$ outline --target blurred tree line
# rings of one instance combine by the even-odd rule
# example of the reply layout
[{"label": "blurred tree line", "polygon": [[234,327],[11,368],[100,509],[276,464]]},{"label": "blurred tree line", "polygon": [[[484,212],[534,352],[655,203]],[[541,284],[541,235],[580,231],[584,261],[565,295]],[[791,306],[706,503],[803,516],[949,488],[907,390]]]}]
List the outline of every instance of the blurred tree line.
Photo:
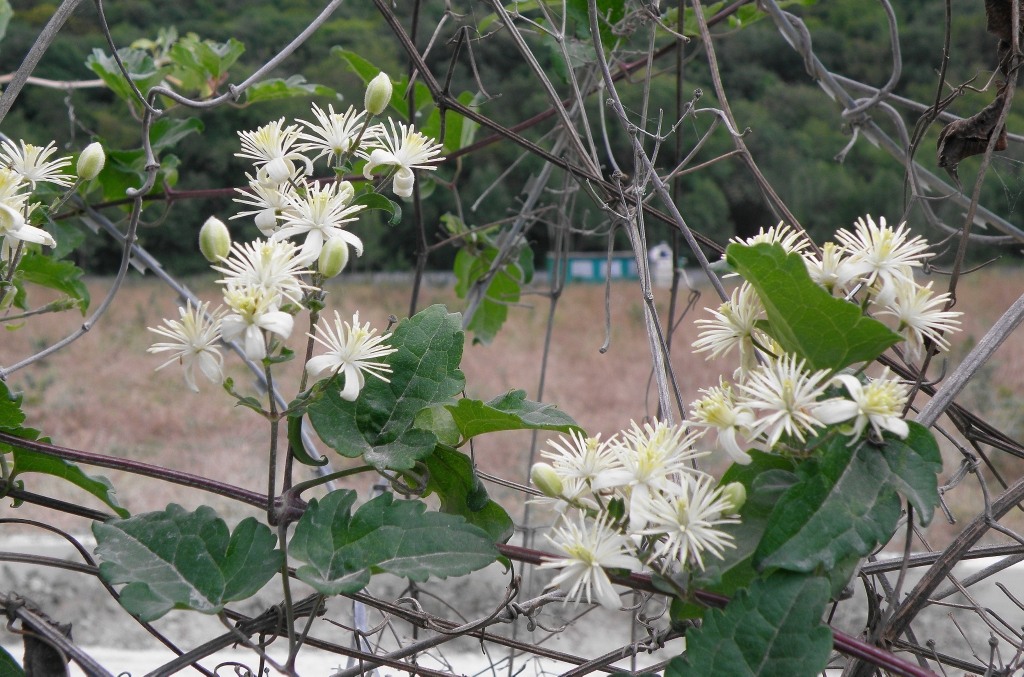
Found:
[{"label": "blurred tree line", "polygon": [[[835,104],[812,82],[799,55],[786,44],[769,19],[740,27],[723,24],[715,28],[719,66],[739,126],[750,128],[746,141],[764,174],[803,225],[820,241],[865,213],[897,219],[905,209],[903,168],[884,152],[860,140],[840,164],[835,158],[850,140]],[[175,3],[127,2],[104,6],[118,47],[153,38],[152,26],[166,26],[213,41],[240,40],[247,48],[229,78],[236,83],[300,32],[325,3],[309,0],[275,3],[262,0],[181,0]],[[117,147],[138,147],[126,105],[104,89],[57,90],[30,86],[24,91],[0,131],[13,137],[79,149],[95,137]],[[281,66],[278,78],[297,74],[337,91],[342,99],[319,97],[318,105],[362,106],[363,84],[331,49],[337,45],[354,52],[398,79],[405,73],[399,46],[386,38],[372,3],[345,3],[318,33]],[[436,173],[443,182],[457,176],[457,194],[440,185],[425,199],[423,218],[436,241],[445,238],[441,216],[460,208],[467,225],[481,226],[507,218],[539,162],[532,157],[518,163],[520,152],[506,142],[448,163]],[[178,191],[244,185],[245,162],[237,159],[238,132],[280,117],[311,119],[308,100],[289,99],[209,111],[176,111],[200,118],[205,130],[176,144]],[[875,86],[885,84],[893,64],[882,5],[864,0],[830,0],[792,10],[807,20],[817,52],[830,70]],[[720,242],[776,223],[757,189],[740,166],[727,160],[681,178],[680,207],[691,226]],[[482,96],[481,112],[511,127],[548,108],[546,97],[494,24],[481,33],[471,32],[472,59],[482,82],[501,87]],[[237,210],[228,196],[153,203],[143,216],[142,243],[178,273],[206,269],[194,243],[199,226],[211,213],[225,220]],[[943,44],[943,3],[932,0],[894,1],[900,29],[904,73],[895,93],[930,105],[934,101]],[[979,0],[953,0],[954,26],[947,83],[985,83],[995,66],[995,40],[985,32],[984,4]],[[34,74],[52,80],[88,80],[96,77],[83,63],[94,48],[109,52],[92,3],[83,3]],[[410,213],[396,226],[368,223],[357,228],[367,247],[355,270],[406,269],[412,264],[416,237]],[[13,17],[0,47],[0,72],[13,72],[53,11],[56,3],[15,0]],[[1019,223],[1024,182],[1019,159],[1003,153],[996,161],[981,202]],[[666,129],[675,113],[673,55],[656,61],[650,117],[663,108]],[[686,49],[685,88],[704,92],[699,105],[716,106],[700,46],[692,42]],[[573,237],[571,248],[601,250],[607,246],[604,214],[595,207]],[[80,264],[92,271],[108,270],[120,255],[115,244],[98,239],[81,253]],[[435,37],[428,58],[439,78],[445,75],[453,52],[452,29]],[[680,127],[684,154],[703,136],[711,116],[686,119]],[[453,91],[478,92],[465,49],[453,78]],[[704,162],[732,149],[732,142],[722,129],[714,134],[694,162]],[[627,140],[621,130],[609,129],[613,152],[624,171],[631,171]],[[463,24],[473,26],[488,15],[485,3],[455,3]],[[992,94],[967,94],[951,110],[965,117],[984,107]],[[565,66],[559,53],[540,51],[556,84],[565,84]],[[941,125],[935,125],[921,145],[917,158],[934,171],[934,143]],[[549,233],[537,227],[528,234],[539,263],[548,246]],[[430,268],[450,268],[454,253],[449,247],[431,253]],[[424,26],[435,26],[445,3],[423,3]],[[658,157],[665,171],[679,162],[670,142]],[[646,30],[632,38],[637,59],[646,54]],[[668,236],[667,227],[649,222],[649,241]],[[503,174],[502,186],[470,209],[476,198]],[[1024,117],[1016,110],[1007,124],[1011,132],[1024,129]],[[960,168],[965,187],[971,184],[976,158]],[[586,52],[585,29],[579,25],[572,48]],[[634,77],[636,112],[642,97],[642,70]],[[551,126],[543,122],[524,134],[538,140]],[[422,50],[433,37],[420,31],[415,40]],[[244,237],[254,236],[256,227],[233,220],[232,228],[252,228]],[[902,111],[911,129],[919,114]],[[591,121],[597,119],[598,96],[593,96]],[[399,3],[408,16],[412,3]]]}]

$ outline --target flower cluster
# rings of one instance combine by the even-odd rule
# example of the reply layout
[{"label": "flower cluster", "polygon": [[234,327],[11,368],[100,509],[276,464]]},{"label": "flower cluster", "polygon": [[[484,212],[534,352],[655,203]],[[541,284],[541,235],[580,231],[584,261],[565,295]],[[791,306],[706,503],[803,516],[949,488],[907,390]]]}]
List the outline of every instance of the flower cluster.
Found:
[{"label": "flower cluster", "polygon": [[21,141],[17,144],[5,138],[0,143],[0,240],[0,258],[11,262],[14,252],[27,243],[53,247],[57,244],[50,233],[30,224],[33,214],[40,212],[41,203],[31,201],[38,184],[49,184],[72,191],[77,184],[94,178],[102,168],[105,158],[102,148],[98,143],[93,143],[82,152],[76,168],[78,176],[64,172],[73,162],[69,156],[52,158],[57,151],[55,144],[51,142],[43,147]]},{"label": "flower cluster", "polygon": [[[222,276],[223,306],[211,312],[205,305],[180,309],[181,320],[164,320],[164,326],[150,329],[169,340],[152,345],[150,352],[173,351],[173,359],[185,367],[186,384],[195,391],[194,367],[213,382],[223,379],[219,341],[238,341],[249,359],[263,360],[273,356],[293,332],[294,316],[304,307],[320,306],[324,279],[338,275],[348,262],[350,249],[361,256],[364,243],[347,228],[359,218],[364,207],[356,188],[349,180],[313,180],[316,163],[325,157],[333,174],[364,164],[361,171],[367,179],[392,177],[392,191],[401,197],[411,196],[415,178],[414,169],[435,170],[442,146],[406,124],[373,122],[391,99],[391,82],[383,72],[369,84],[364,111],[351,107],[339,114],[329,105],[325,111],[314,104],[312,111],[315,122],[301,120],[287,125],[283,117],[251,131],[240,132],[241,150],[236,155],[254,162],[247,187],[236,200],[245,209],[231,218],[251,217],[265,238],[244,244],[232,243],[226,224],[211,216],[200,232],[200,250]],[[344,375],[341,397],[354,401],[365,384],[365,373],[387,381],[392,368],[380,360],[396,351],[385,342],[391,334],[378,336],[369,324],[360,324],[358,311],[348,323],[335,311],[334,321],[321,323],[309,337],[328,351],[307,360],[306,372],[313,379]]]},{"label": "flower cluster", "polygon": [[[648,564],[665,573],[695,567],[703,569],[706,552],[721,558],[724,548],[734,547],[731,536],[720,527],[738,522],[735,515],[743,501],[742,486],[716,487],[711,476],[694,468],[692,460],[706,453],[694,448],[699,434],[658,421],[642,425],[633,423],[630,429],[607,440],[576,433],[551,441],[542,454],[549,462],[536,463],[530,474],[534,482],[562,514],[560,524],[547,539],[563,556],[547,561],[540,567],[562,569],[550,584],[567,589],[567,599],[595,601],[608,608],[618,608],[619,601],[603,568],[617,568],[635,571]],[[576,509],[575,518],[566,515],[570,508]]]},{"label": "flower cluster", "polygon": [[404,123],[372,123],[373,115],[367,110],[358,111],[350,106],[344,113],[336,113],[331,105],[326,112],[314,104],[312,111],[315,122],[301,120],[286,126],[284,118],[269,123],[253,131],[240,132],[242,150],[236,155],[253,161],[255,172],[248,176],[249,187],[236,201],[251,208],[233,218],[252,216],[263,234],[273,240],[302,239],[299,259],[310,265],[320,256],[325,244],[339,238],[361,256],[363,247],[361,239],[346,229],[364,207],[356,202],[356,190],[349,181],[319,182],[306,180],[313,173],[316,160],[326,157],[336,171],[365,160],[361,174],[367,179],[392,177],[392,192],[403,198],[411,197],[415,180],[414,169],[433,170],[440,159],[441,145]]},{"label": "flower cluster", "polygon": [[[739,365],[733,375],[734,383],[723,379],[718,386],[702,390],[703,397],[690,406],[694,426],[716,435],[712,448],[725,451],[736,463],[749,463],[749,449],[773,450],[778,445],[797,447],[829,425],[839,424],[838,433],[850,436],[851,445],[868,429],[878,438],[885,431],[905,439],[909,429],[902,417],[910,388],[892,377],[888,369],[875,379],[849,373],[836,374],[808,368],[803,360],[784,352],[761,328],[767,316],[756,291],[744,281],[718,309],[709,309],[713,318],[696,320],[702,329],[693,345],[695,352],[707,353],[708,360],[738,353]],[[934,295],[931,285],[918,285],[913,272],[929,257],[928,245],[921,237],[912,237],[904,224],[894,229],[882,219],[860,218],[852,231],[839,230],[836,243],[828,242],[815,254],[806,238],[783,224],[739,243],[752,245],[764,242],[778,244],[789,253],[801,254],[811,279],[831,293],[860,303],[863,312],[887,324],[903,337],[904,358],[914,363],[923,356],[927,341],[940,351],[950,348],[944,334],[956,330],[960,313],[945,310],[948,294]]]}]

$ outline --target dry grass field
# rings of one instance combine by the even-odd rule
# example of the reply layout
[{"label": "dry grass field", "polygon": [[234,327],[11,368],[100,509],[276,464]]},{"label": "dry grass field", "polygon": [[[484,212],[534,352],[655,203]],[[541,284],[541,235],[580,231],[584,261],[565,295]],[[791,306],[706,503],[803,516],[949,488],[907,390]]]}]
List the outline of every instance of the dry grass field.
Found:
[{"label": "dry grass field", "polygon": [[[145,351],[155,338],[146,328],[176,314],[177,299],[154,278],[129,278],[107,315],[87,334],[68,349],[12,375],[9,385],[24,393],[29,424],[44,431],[56,444],[163,465],[209,476],[258,491],[265,491],[266,425],[253,412],[235,407],[222,389],[203,381],[200,395],[189,392],[176,368],[152,371],[164,360]],[[598,351],[604,341],[604,286],[569,285],[558,304],[543,399],[558,404],[591,433],[610,434],[655,411],[655,396],[650,383],[650,354],[642,324],[642,300],[637,286],[618,282],[611,289],[611,347],[604,355]],[[490,346],[467,344],[463,362],[468,396],[487,399],[512,388],[523,388],[536,400],[548,307],[545,296],[527,295],[522,306],[511,309],[509,324]],[[960,400],[1012,434],[1024,434],[1024,337],[1016,334],[998,351],[994,362]],[[961,287],[958,308],[966,313],[963,332],[955,336],[948,366],[951,370],[988,327],[1024,290],[1024,271],[995,267],[967,277]],[[228,516],[240,516],[246,510],[208,495],[110,471],[94,471],[111,477],[122,503],[133,513],[161,508],[172,500],[191,508],[206,501]],[[407,315],[409,287],[393,283],[338,284],[331,289],[328,305],[347,315],[358,308],[362,318],[382,328],[390,315]],[[695,398],[698,389],[716,382],[718,365],[689,354],[689,345],[697,335],[693,320],[704,315],[703,306],[718,306],[709,288],[700,288],[702,296],[680,325],[673,345],[673,362],[686,403]],[[526,476],[531,441],[529,434],[498,434],[477,443],[473,451],[479,467],[487,473],[522,482]],[[0,347],[0,364],[8,365],[66,335],[82,321],[79,315],[67,314],[37,318],[17,331],[5,331]],[[946,498],[960,520],[972,518],[980,503],[978,485],[969,480]],[[27,488],[96,506],[95,501],[56,481],[26,475]],[[29,507],[15,511],[4,505],[0,515],[33,516],[83,532],[86,524]],[[419,307],[437,302],[460,307],[451,287],[425,287]],[[238,360],[228,355],[229,371],[242,391],[253,391],[252,380]],[[278,381],[287,399],[294,395],[299,364],[288,364]],[[210,279],[195,279],[189,285],[203,297],[215,300],[219,293]],[[491,491],[500,502],[518,504],[521,499],[498,485]],[[110,280],[89,280],[95,304],[108,288]],[[1010,478],[1020,476],[1019,460],[999,459]],[[959,458],[950,446],[943,479],[954,471]],[[659,289],[656,302],[661,313],[667,309],[668,293]],[[939,524],[938,530],[948,536],[960,527]],[[334,468],[342,468],[350,461],[334,456]]]}]

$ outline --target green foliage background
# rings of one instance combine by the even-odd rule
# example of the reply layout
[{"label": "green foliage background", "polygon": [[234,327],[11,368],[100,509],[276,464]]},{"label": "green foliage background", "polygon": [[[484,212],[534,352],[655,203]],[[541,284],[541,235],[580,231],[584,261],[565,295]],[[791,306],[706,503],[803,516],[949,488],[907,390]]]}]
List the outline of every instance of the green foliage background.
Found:
[{"label": "green foliage background", "polygon": [[[784,42],[769,19],[738,29],[723,25],[716,29],[716,47],[724,83],[739,125],[751,129],[745,140],[765,175],[804,226],[820,240],[866,212],[896,220],[904,211],[903,169],[882,151],[860,140],[841,165],[833,158],[850,141],[836,105],[810,80],[800,57]],[[239,39],[247,49],[231,73],[231,82],[238,82],[295,36],[323,6],[314,0],[293,0],[289,2],[192,0],[175,3],[115,3],[105,8],[118,46],[156,37],[156,27],[169,26],[213,40]],[[126,106],[106,90],[86,89],[70,93],[28,86],[0,130],[7,135],[80,148],[94,135],[125,149],[139,144]],[[345,3],[324,27],[273,75],[284,78],[297,73],[340,92],[343,106],[362,103],[362,83],[330,49],[336,45],[355,52],[399,79],[403,74],[401,54],[370,3]],[[881,87],[891,70],[891,54],[882,6],[860,0],[830,0],[792,9],[809,23],[816,51],[830,70]],[[173,151],[180,158],[178,190],[243,185],[245,164],[232,155],[238,150],[237,129],[250,129],[280,116],[310,118],[308,102],[293,99],[199,112],[178,111],[200,117],[206,131],[182,140]],[[691,226],[720,242],[773,225],[775,220],[740,163],[726,161],[682,178],[681,208]],[[492,99],[482,104],[481,112],[511,126],[549,107],[541,91],[502,33],[472,42],[473,58]],[[902,42],[903,76],[895,93],[926,103],[933,102],[943,43],[943,2],[904,0],[895,4]],[[520,156],[510,144],[496,144],[458,164],[458,184],[468,226],[479,226],[507,217],[517,207],[516,196],[538,164],[533,157],[518,164],[474,212],[467,207]],[[193,244],[199,226],[210,213],[225,219],[236,210],[228,198],[179,200],[169,207],[155,203],[144,216],[142,242],[177,273],[206,269]],[[953,27],[948,82],[956,85],[977,76],[979,85],[987,79],[995,64],[995,42],[986,32],[983,2],[953,0]],[[82,63],[94,48],[106,49],[94,5],[84,2],[34,75],[63,81],[96,77]],[[353,263],[355,270],[409,269],[414,258],[416,237],[409,214],[397,227],[384,226],[382,219],[358,226],[367,254]],[[0,71],[12,72],[56,7],[55,3],[18,0],[6,37],[0,44]],[[1024,184],[1020,162],[1005,156],[998,159],[981,201],[1014,221]],[[424,217],[431,243],[444,238],[440,217],[458,207],[451,191],[438,188],[426,199]],[[664,109],[667,122],[675,109],[675,78],[665,58],[654,80],[651,111]],[[699,56],[685,65],[685,96],[701,88],[700,106],[716,106],[707,69]],[[90,271],[108,271],[119,255],[115,244],[98,239],[75,256]],[[571,249],[600,250],[606,247],[603,213],[593,208],[578,227],[597,230],[598,236],[573,235]],[[684,153],[704,134],[712,116],[705,115],[680,126]],[[454,48],[445,37],[436,40],[429,57],[436,74],[444,75]],[[968,116],[988,103],[990,94],[969,94],[955,103],[952,112]],[[732,148],[730,139],[719,129],[695,162],[705,161]],[[478,91],[464,54],[453,80],[454,91]],[[424,47],[444,3],[428,5],[416,44]],[[935,169],[934,142],[940,126],[933,126],[917,154],[926,168]],[[631,171],[627,140],[620,129],[611,130],[618,163]],[[487,16],[482,3],[454,3],[470,25]],[[539,264],[548,246],[549,234],[535,227],[528,235]],[[559,55],[537,44],[548,73],[565,72]],[[448,247],[431,253],[430,267],[450,269],[455,252]],[[626,104],[638,113],[643,89],[639,83],[626,91]],[[676,164],[671,142],[658,158],[664,170]],[[967,186],[977,161],[967,161],[960,170]],[[451,180],[457,164],[451,161],[436,173]],[[1010,131],[1024,127],[1020,112],[1010,114]],[[635,57],[642,57],[647,37],[637,35]],[[526,135],[535,139],[551,126],[544,122]],[[875,119],[895,137],[890,120]],[[578,49],[587,49],[581,28]],[[917,114],[904,117],[912,129]],[[655,242],[661,225],[651,225]]]}]

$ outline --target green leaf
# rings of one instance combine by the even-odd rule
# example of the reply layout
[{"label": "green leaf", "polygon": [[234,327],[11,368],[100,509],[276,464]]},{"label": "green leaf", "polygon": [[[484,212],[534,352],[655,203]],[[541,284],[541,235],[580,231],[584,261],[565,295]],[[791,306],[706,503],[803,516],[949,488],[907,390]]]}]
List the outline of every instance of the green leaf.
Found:
[{"label": "green leaf", "polygon": [[422,582],[431,577],[460,576],[484,567],[497,560],[498,551],[485,532],[465,522],[461,517],[426,511],[426,505],[418,501],[394,501],[391,494],[385,493],[362,506],[352,514],[356,493],[350,490],[340,490],[330,493],[320,501],[312,499],[297,525],[290,546],[290,553],[297,561],[306,563],[295,571],[298,578],[323,594],[350,594],[362,589],[369,581],[372,573],[385,572]]},{"label": "green leaf", "polygon": [[351,203],[353,205],[365,205],[367,211],[378,210],[384,211],[388,216],[388,225],[396,225],[401,222],[402,214],[402,210],[400,205],[381,194],[370,191],[362,194],[356,197]]},{"label": "green leaf", "polygon": [[209,614],[219,613],[227,603],[248,598],[261,589],[280,570],[284,560],[283,552],[275,548],[276,537],[269,528],[252,517],[242,520],[232,533],[211,507],[201,505],[195,512],[188,512],[180,506],[171,504],[163,511],[143,514],[126,520],[115,519],[93,525],[93,532],[97,540],[97,555],[101,558],[100,575],[110,584],[128,583],[121,591],[121,603],[129,612],[146,621],[156,620],[172,609],[190,609]]},{"label": "green leaf", "polygon": [[570,416],[553,405],[527,400],[525,390],[512,390],[487,402],[465,398],[458,400],[457,404],[447,406],[464,440],[489,432],[513,430],[552,430],[568,434],[572,431],[584,432]]},{"label": "green leaf", "polygon": [[150,140],[154,151],[160,152],[171,148],[184,138],[194,133],[201,133],[204,129],[204,125],[200,119],[195,117],[177,118],[171,118],[163,117],[156,121],[152,126],[150,133]]},{"label": "green leaf", "polygon": [[337,390],[331,390],[307,408],[310,420],[321,439],[330,447],[351,459],[361,455],[369,463],[380,469],[406,470],[433,452],[438,440],[431,431],[414,428],[415,419],[421,410],[439,404],[448,404],[465,386],[465,378],[459,367],[462,357],[464,338],[459,314],[449,314],[442,305],[434,305],[399,323],[389,343],[399,350],[387,359],[393,370],[389,383],[370,376],[355,402],[344,401]]},{"label": "green leaf", "polygon": [[90,302],[89,290],[81,280],[84,271],[69,261],[60,261],[41,254],[29,253],[21,258],[16,274],[23,281],[59,291],[72,298],[84,317]]},{"label": "green leaf", "polygon": [[220,43],[209,40],[200,40],[197,35],[190,33],[175,42],[169,50],[169,55],[176,67],[174,75],[178,82],[177,88],[184,92],[198,91],[201,98],[207,98],[214,94],[227,76],[227,72],[245,50],[244,44],[233,38],[224,43]]},{"label": "green leaf", "polygon": [[7,429],[18,428],[25,420],[25,415],[21,410],[22,396],[12,394],[4,381],[0,381],[0,429]]},{"label": "green leaf", "polygon": [[768,331],[786,351],[806,358],[809,368],[838,370],[850,365],[873,360],[902,338],[880,322],[864,315],[856,304],[834,297],[811,280],[801,255],[788,254],[778,245],[762,243],[752,246],[732,244],[726,250],[728,263],[754,287],[763,303],[768,317]]},{"label": "green leaf", "polygon": [[[122,48],[117,51],[127,72],[144,97],[149,89],[161,83],[170,70],[169,66],[158,67],[149,53],[144,50],[132,48]],[[96,48],[86,60],[86,66],[96,73],[118,97],[128,102],[137,110],[142,107],[113,57]]]},{"label": "green leaf", "polygon": [[803,573],[830,569],[853,556],[864,556],[891,537],[901,513],[901,502],[896,490],[903,485],[882,450],[866,442],[847,447],[847,438],[836,436],[827,442],[820,458],[804,461],[797,472],[801,480],[785,493],[776,505],[755,556],[757,566],[762,570],[773,566]]},{"label": "green leaf", "polygon": [[[487,344],[491,342],[500,330],[508,315],[508,306],[519,301],[522,287],[525,282],[527,275],[517,262],[519,255],[514,260],[506,261],[495,273],[487,284],[484,297],[466,329],[474,333],[474,342]],[[466,248],[460,249],[456,255],[454,270],[456,277],[456,294],[461,298],[465,298],[470,288],[487,274],[493,262],[500,253],[496,247],[488,247],[475,254]],[[530,275],[532,276],[532,253]]]},{"label": "green leaf", "polygon": [[[794,465],[791,459],[758,451],[750,451],[751,463],[747,465],[732,464],[719,483],[723,485],[738,481],[747,489],[747,500],[740,510],[740,523],[721,526],[720,530],[732,536],[735,547],[724,549],[722,559],[705,557],[705,570],[695,573],[691,584],[684,578],[677,581],[683,587],[695,587],[728,596],[745,587],[759,575],[753,563],[753,555],[763,535],[773,508],[781,496],[798,481],[793,471]],[[706,608],[695,603],[678,600],[671,608],[672,620],[677,621],[702,617]]]},{"label": "green leaf", "polygon": [[286,79],[274,78],[255,83],[246,90],[246,104],[250,104],[265,101],[299,97],[306,98],[317,96],[336,98],[337,94],[334,90],[324,85],[306,82],[305,76],[295,74]]},{"label": "green leaf", "polygon": [[0,40],[5,36],[9,22],[13,15],[13,10],[10,4],[9,0],[0,0]]},{"label": "green leaf", "polygon": [[[376,66],[355,52],[335,46],[331,50],[331,54],[344,60],[350,69],[354,73],[366,84],[380,73],[382,69]],[[393,80],[393,90],[390,105],[391,109],[400,116],[406,116],[409,112],[405,97],[408,86],[408,78],[404,77],[398,81]],[[414,84],[414,89],[417,111],[421,111],[426,108],[433,107],[433,99],[427,86],[418,78]]]},{"label": "green leaf", "polygon": [[414,421],[414,428],[431,431],[441,444],[453,447],[458,446],[463,440],[460,432],[451,414],[445,406],[440,404],[422,409],[417,415]]},{"label": "green leaf", "polygon": [[933,434],[923,426],[913,421],[908,421],[910,431],[906,440],[901,440],[894,436],[886,435],[884,448],[880,451],[890,471],[888,480],[897,491],[908,499],[917,511],[916,517],[922,525],[928,525],[940,500],[936,476],[942,471],[942,461],[941,454]]},{"label": "green leaf", "polygon": [[[121,507],[115,495],[116,491],[110,481],[104,476],[95,476],[87,474],[72,462],[13,445],[14,467],[10,476],[13,478],[25,473],[37,473],[50,475],[68,482],[91,494],[116,512],[120,517],[128,517],[128,511]],[[20,429],[30,434],[38,432],[30,429]],[[18,435],[19,431],[7,431]]]},{"label": "green leaf", "polygon": [[723,610],[708,610],[701,627],[690,630],[687,634],[687,651],[683,658],[673,660],[665,674],[683,677],[711,675],[727,675],[733,677],[811,677],[821,673],[827,663],[832,647],[831,629],[821,623],[821,616],[829,597],[829,586],[824,579],[780,572],[766,579],[755,581],[748,590],[740,591]]},{"label": "green leaf", "polygon": [[303,413],[288,416],[288,439],[292,455],[296,460],[305,465],[312,466],[323,466],[328,464],[329,460],[326,456],[322,456],[318,459],[314,459],[307,451],[303,442],[301,432],[302,426]]},{"label": "green leaf", "polygon": [[425,461],[430,476],[424,496],[436,493],[440,500],[441,512],[460,515],[469,523],[481,528],[496,542],[506,542],[514,533],[514,523],[505,510],[491,499],[476,472],[472,460],[466,455],[453,449],[440,446]]},{"label": "green leaf", "polygon": [[13,657],[2,647],[0,647],[0,675],[7,677],[24,677],[25,673],[21,667]]},{"label": "green leaf", "polygon": [[[619,41],[612,28],[625,17],[625,0],[597,0],[596,4],[598,19],[598,27],[603,47],[607,50],[611,50]],[[567,14],[577,21],[577,34],[583,39],[590,40],[590,33],[587,0],[568,0],[566,4]]]}]

